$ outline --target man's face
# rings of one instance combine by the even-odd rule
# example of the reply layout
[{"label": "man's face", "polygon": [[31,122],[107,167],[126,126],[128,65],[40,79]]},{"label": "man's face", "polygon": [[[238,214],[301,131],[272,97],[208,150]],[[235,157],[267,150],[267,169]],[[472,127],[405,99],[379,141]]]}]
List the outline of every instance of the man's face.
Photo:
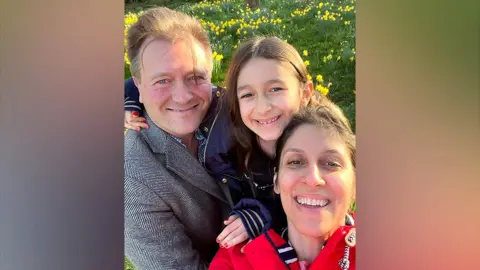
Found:
[{"label": "man's face", "polygon": [[201,45],[195,41],[191,43],[192,47],[188,46],[184,41],[179,40],[174,43],[162,40],[146,40],[146,46],[141,57],[140,70],[140,82],[135,79],[140,95],[140,100],[144,105],[149,116],[156,125],[176,137],[183,138],[194,133],[201,123],[211,103],[211,81],[210,59],[207,59],[205,51]]}]

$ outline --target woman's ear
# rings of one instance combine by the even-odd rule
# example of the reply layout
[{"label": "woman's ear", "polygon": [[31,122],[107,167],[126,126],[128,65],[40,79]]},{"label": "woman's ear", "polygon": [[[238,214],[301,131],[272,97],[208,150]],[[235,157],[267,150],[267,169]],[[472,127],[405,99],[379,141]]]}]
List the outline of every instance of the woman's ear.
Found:
[{"label": "woman's ear", "polygon": [[312,81],[308,81],[303,85],[302,94],[302,104],[304,108],[309,102],[313,94],[314,88],[313,90],[313,85]]},{"label": "woman's ear", "polygon": [[280,193],[280,191],[278,185],[277,177],[278,175],[276,171],[274,174],[273,182],[274,186],[274,192],[279,195]]}]

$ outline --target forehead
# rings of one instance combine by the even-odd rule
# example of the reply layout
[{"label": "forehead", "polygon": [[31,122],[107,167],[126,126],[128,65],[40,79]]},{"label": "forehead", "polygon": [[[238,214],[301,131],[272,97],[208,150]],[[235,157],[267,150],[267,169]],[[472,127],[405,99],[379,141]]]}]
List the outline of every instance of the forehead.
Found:
[{"label": "forehead", "polygon": [[295,75],[295,72],[291,64],[281,61],[273,59],[268,59],[260,57],[256,57],[247,61],[240,71],[238,79],[238,86],[245,84],[260,84],[275,78],[281,79],[284,81],[292,80],[293,81],[298,81]]},{"label": "forehead", "polygon": [[310,124],[304,124],[299,126],[287,140],[282,151],[284,153],[290,148],[298,149],[308,155],[316,157],[327,151],[334,150],[343,156],[348,157],[348,149],[343,139],[335,132]]},{"label": "forehead", "polygon": [[173,42],[165,40],[151,38],[146,40],[141,57],[141,70],[146,76],[160,72],[164,73],[191,72],[194,68],[199,69],[208,69],[208,61],[205,50],[200,43],[194,40],[191,43],[184,40],[177,40]]}]

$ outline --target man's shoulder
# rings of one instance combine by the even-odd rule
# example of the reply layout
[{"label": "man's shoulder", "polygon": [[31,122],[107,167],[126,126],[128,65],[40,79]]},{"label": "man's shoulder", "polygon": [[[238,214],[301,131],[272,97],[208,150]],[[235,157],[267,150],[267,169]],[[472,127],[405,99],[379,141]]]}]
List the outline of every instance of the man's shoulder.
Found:
[{"label": "man's shoulder", "polygon": [[128,130],[125,135],[124,138],[124,153],[125,159],[128,159],[134,157],[142,156],[146,153],[144,152],[149,152],[149,147],[145,137],[141,132],[132,130]]},{"label": "man's shoulder", "polygon": [[[125,173],[132,171],[137,171],[155,167],[162,165],[158,157],[159,153],[155,153],[152,148],[145,133],[148,130],[136,131],[132,130],[128,130],[125,135],[124,142],[124,163]],[[156,147],[158,147],[158,144],[167,143],[162,140],[158,140],[156,143]]]}]

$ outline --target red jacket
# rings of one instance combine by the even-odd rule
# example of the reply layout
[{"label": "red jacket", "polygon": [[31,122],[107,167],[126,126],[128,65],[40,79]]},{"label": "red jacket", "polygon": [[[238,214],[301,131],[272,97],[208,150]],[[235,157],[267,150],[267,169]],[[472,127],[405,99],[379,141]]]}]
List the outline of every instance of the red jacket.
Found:
[{"label": "red jacket", "polygon": [[[287,244],[285,240],[273,230],[269,230],[246,245],[242,254],[240,250],[246,243],[239,244],[229,249],[220,248],[210,265],[209,270],[239,269],[244,270],[286,269],[299,270],[300,266],[298,260],[287,265],[277,252],[277,248]],[[347,238],[351,239],[348,252],[349,267],[344,269],[355,270],[355,261],[356,257],[355,244],[355,236],[348,238],[354,231],[355,226],[341,226],[328,240],[328,242],[316,258],[308,268],[308,270],[340,270],[339,262],[345,255],[345,251],[347,244]]]}]

